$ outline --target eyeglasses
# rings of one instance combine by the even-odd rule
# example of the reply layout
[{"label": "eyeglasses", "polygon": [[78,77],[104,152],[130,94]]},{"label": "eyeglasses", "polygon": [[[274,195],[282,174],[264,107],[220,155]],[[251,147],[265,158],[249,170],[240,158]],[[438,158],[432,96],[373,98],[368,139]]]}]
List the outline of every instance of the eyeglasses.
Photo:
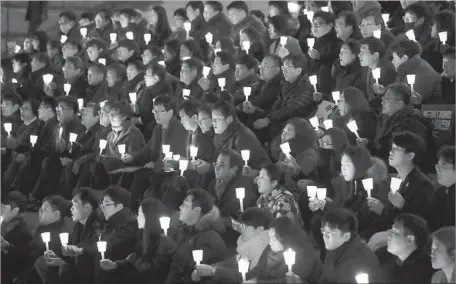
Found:
[{"label": "eyeglasses", "polygon": [[400,99],[393,97],[384,96],[383,95],[382,100],[389,101],[394,101],[392,100],[396,101],[400,101]]},{"label": "eyeglasses", "polygon": [[445,166],[438,164],[436,164],[435,167],[436,170],[439,171],[450,170],[454,170],[454,167],[450,166]]},{"label": "eyeglasses", "polygon": [[325,146],[332,146],[333,144],[328,142],[321,139],[320,138],[321,143]]},{"label": "eyeglasses", "polygon": [[213,165],[214,168],[218,170],[227,166],[228,165],[217,163],[214,162]]},{"label": "eyeglasses", "polygon": [[105,208],[109,206],[115,206],[115,204],[113,203],[102,204],[104,203],[100,204],[100,208]]}]

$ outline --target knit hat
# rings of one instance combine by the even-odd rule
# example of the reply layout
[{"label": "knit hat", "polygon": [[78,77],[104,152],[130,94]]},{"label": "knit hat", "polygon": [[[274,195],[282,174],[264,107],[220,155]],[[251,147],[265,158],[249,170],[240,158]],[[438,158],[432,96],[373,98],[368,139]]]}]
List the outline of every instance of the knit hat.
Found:
[{"label": "knit hat", "polygon": [[355,172],[354,179],[356,180],[365,177],[366,174],[368,169],[372,166],[371,156],[368,150],[365,148],[361,146],[353,146],[345,150],[343,154],[348,156],[351,160],[352,161],[355,168]]}]

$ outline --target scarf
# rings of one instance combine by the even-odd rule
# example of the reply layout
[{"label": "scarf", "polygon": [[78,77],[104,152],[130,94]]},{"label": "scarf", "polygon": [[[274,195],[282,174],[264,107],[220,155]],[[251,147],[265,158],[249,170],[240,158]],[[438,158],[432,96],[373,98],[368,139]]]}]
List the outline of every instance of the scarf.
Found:
[{"label": "scarf", "polygon": [[237,241],[237,253],[243,257],[247,258],[250,262],[250,270],[254,268],[258,263],[260,257],[264,250],[269,244],[269,239],[268,230],[266,230],[245,241],[240,237],[239,237]]},{"label": "scarf", "polygon": [[233,121],[225,130],[223,133],[219,134],[215,134],[214,139],[214,144],[217,151],[220,151],[220,149],[225,148],[232,148],[232,145],[228,145],[230,138],[232,138],[236,132],[238,128],[238,123],[237,121]]}]

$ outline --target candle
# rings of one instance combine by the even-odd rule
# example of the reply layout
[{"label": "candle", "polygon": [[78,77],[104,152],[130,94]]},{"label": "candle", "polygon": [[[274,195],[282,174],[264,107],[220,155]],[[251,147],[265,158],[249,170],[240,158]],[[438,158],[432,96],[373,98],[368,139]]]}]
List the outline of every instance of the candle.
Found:
[{"label": "candle", "polygon": [[42,239],[46,246],[46,251],[50,250],[49,249],[49,244],[51,237],[50,232],[45,232],[41,234]]},{"label": "candle", "polygon": [[314,13],[313,11],[308,11],[306,14],[307,17],[310,22],[312,22],[313,21]]},{"label": "candle", "polygon": [[315,130],[318,130],[319,124],[319,122],[318,117],[315,116],[313,117],[309,120],[313,128],[314,126]]},{"label": "candle", "polygon": [[236,198],[239,199],[240,203],[240,209],[242,213],[244,211],[243,200],[245,197],[245,188],[238,188],[234,189],[236,190]]},{"label": "candle", "polygon": [[381,75],[380,76],[381,72],[381,69],[379,68],[374,68],[376,69],[372,69],[372,73],[373,77],[376,81],[377,84],[379,84],[379,79]]},{"label": "candle", "polygon": [[281,36],[280,39],[280,43],[282,47],[285,47],[286,43],[287,45],[288,37],[286,36]]},{"label": "candle", "polygon": [[415,35],[413,30],[410,30],[406,32],[406,35],[409,40],[415,41],[416,39]]},{"label": "candle", "polygon": [[127,39],[132,40],[134,39],[134,35],[132,31],[130,31],[126,33],[126,35]]},{"label": "candle", "polygon": [[362,182],[364,188],[367,192],[368,193],[368,197],[371,197],[371,192],[373,188],[373,179],[371,178],[366,178],[368,179],[363,179]]},{"label": "candle", "polygon": [[413,74],[409,75],[407,75],[407,80],[408,84],[410,84],[412,95],[414,91],[414,87],[413,89],[415,82],[415,75]]},{"label": "candle", "polygon": [[327,190],[326,188],[317,188],[317,193],[316,191],[317,199],[321,200],[325,200],[326,196]]},{"label": "candle", "polygon": [[135,104],[137,100],[137,94],[134,92],[130,92],[129,95],[130,100],[132,104]]},{"label": "candle", "polygon": [[63,45],[67,40],[69,38],[65,35],[61,35],[60,41]]},{"label": "candle", "polygon": [[63,138],[62,137],[63,131],[63,127],[60,127],[59,130],[59,139]]},{"label": "candle", "polygon": [[46,74],[42,76],[43,78],[43,82],[48,85],[49,84],[51,83],[53,79],[53,75],[51,74]]},{"label": "candle", "polygon": [[241,150],[241,154],[242,158],[245,162],[245,166],[249,165],[248,164],[248,160],[250,159],[250,150]]},{"label": "candle", "polygon": [[313,48],[315,44],[315,38],[307,38],[307,44],[309,48]]},{"label": "candle", "polygon": [[391,180],[390,184],[390,188],[392,192],[392,193],[396,193],[399,189],[402,181],[398,178],[392,177]]},{"label": "candle", "polygon": [[158,64],[164,67],[166,67],[166,65],[165,61],[159,61]]},{"label": "candle", "polygon": [[146,33],[145,35],[144,33],[144,40],[146,44],[147,46],[151,40],[151,35],[150,33]]},{"label": "candle", "polygon": [[284,251],[283,255],[284,257],[285,263],[288,267],[288,272],[291,273],[292,273],[292,267],[295,263],[296,253],[290,247],[288,250]]},{"label": "candle", "polygon": [[316,91],[317,93],[317,86],[316,86],[318,81],[317,79],[317,75],[313,75],[309,77],[309,80],[312,85],[313,85],[315,93]]},{"label": "candle", "polygon": [[389,20],[389,14],[382,14],[382,17],[384,21],[385,25],[386,25]]},{"label": "candle", "polygon": [[206,42],[211,45],[213,42],[213,34],[209,32],[205,35]]},{"label": "candle", "polygon": [[17,84],[18,83],[17,79],[13,78],[12,81],[13,84]]},{"label": "candle", "polygon": [[78,99],[77,100],[79,108],[80,109],[82,109],[84,105],[84,99],[80,98]]},{"label": "candle", "polygon": [[179,161],[180,159],[180,154],[174,154],[172,158],[173,158],[174,161]]},{"label": "candle", "polygon": [[355,134],[357,138],[361,138],[360,137],[358,133],[358,128],[357,124],[355,120],[353,120],[348,123],[347,124],[347,128],[348,126],[349,130]]},{"label": "candle", "polygon": [[4,128],[8,135],[9,136],[11,135],[12,129],[12,123],[4,123]]},{"label": "candle", "polygon": [[107,144],[107,140],[101,139],[100,140],[99,142],[100,156],[105,148],[106,148]]},{"label": "candle", "polygon": [[299,11],[299,7],[300,7],[298,3],[292,2],[288,2],[287,6],[290,13],[298,13]]},{"label": "candle", "polygon": [[218,78],[218,82],[219,86],[223,92],[226,83],[226,79],[224,78]]},{"label": "candle", "polygon": [[69,139],[70,143],[72,143],[76,142],[78,135],[79,134],[74,133],[70,133],[69,135]]},{"label": "candle", "polygon": [[185,57],[183,57],[182,60],[184,61],[189,59],[192,57],[187,56]]},{"label": "candle", "polygon": [[291,150],[290,146],[288,142],[284,142],[286,143],[282,143],[280,146],[280,147],[282,151],[286,156],[290,155],[291,151]]},{"label": "candle", "polygon": [[30,135],[30,142],[32,146],[33,148],[35,144],[36,144],[38,136],[36,135]]},{"label": "candle", "polygon": [[220,48],[216,48],[215,50],[214,48],[214,53],[217,54],[217,53],[222,51],[222,49]]},{"label": "candle", "polygon": [[19,53],[22,48],[20,47],[22,46],[16,45],[15,48],[15,53]]},{"label": "candle", "polygon": [[248,98],[251,94],[251,87],[244,87],[243,90],[244,94],[246,98],[246,101],[248,101]]},{"label": "candle", "polygon": [[181,172],[181,176],[183,176],[185,170],[187,169],[189,161],[187,160],[179,160],[179,169]]},{"label": "candle", "polygon": [[106,59],[105,58],[101,58],[97,60],[99,61],[98,62],[103,65],[106,65]]},{"label": "candle", "polygon": [[373,32],[373,36],[378,39],[382,38],[381,37],[381,30],[379,29],[374,31]]},{"label": "candle", "polygon": [[239,273],[241,273],[243,280],[243,282],[246,282],[246,273],[248,272],[250,263],[247,259],[243,258],[240,258],[238,261],[238,265]]},{"label": "candle", "polygon": [[332,128],[333,128],[333,121],[330,119],[326,119],[328,120],[324,120],[323,123],[325,127],[326,130],[328,130]]},{"label": "candle", "polygon": [[324,6],[320,8],[322,9],[321,10],[325,12],[329,12],[329,7],[328,6]]},{"label": "candle", "polygon": [[207,66],[203,66],[203,70],[202,71],[204,78],[207,78],[211,70],[211,68]]},{"label": "candle", "polygon": [[85,38],[87,35],[87,28],[83,27],[84,28],[80,28],[80,33],[83,38]]},{"label": "candle", "polygon": [[187,39],[189,37],[189,33],[191,29],[191,23],[189,22],[185,22],[184,25],[184,30],[186,31],[186,35]]},{"label": "candle", "polygon": [[162,152],[165,154],[170,152],[170,145],[168,145],[164,144],[163,146],[162,144]]},{"label": "candle", "polygon": [[335,103],[337,104],[340,99],[340,93],[339,91],[336,91],[332,92],[332,97]]},{"label": "candle", "polygon": [[250,41],[243,41],[242,44],[243,49],[245,50],[248,55],[249,52],[249,48],[250,50],[251,45]]},{"label": "candle", "polygon": [[66,83],[64,85],[64,90],[67,96],[68,96],[71,89],[71,84],[67,83]]},{"label": "candle", "polygon": [[369,277],[367,273],[362,273],[358,274],[355,278],[357,283],[360,284],[368,284],[369,282]]},{"label": "candle", "polygon": [[107,100],[100,102],[99,106],[100,104],[100,108],[103,108],[107,102]]},{"label": "candle", "polygon": [[203,259],[203,250],[193,250],[192,253],[193,258],[197,265],[200,265]]},{"label": "candle", "polygon": [[159,220],[161,228],[164,230],[164,234],[167,235],[167,230],[169,229],[170,225],[170,217],[160,217]]},{"label": "candle", "polygon": [[183,89],[182,95],[184,99],[189,99],[190,94],[191,90],[187,89]]},{"label": "candle", "polygon": [[121,155],[125,154],[126,150],[126,146],[125,144],[121,144],[119,145],[118,146],[118,150],[120,155]]},{"label": "candle", "polygon": [[169,152],[165,153],[165,159],[170,160],[173,158],[173,152]]},{"label": "candle", "polygon": [[67,233],[60,233],[59,235],[62,246],[64,246],[64,247],[68,244],[69,238],[69,234]]},{"label": "candle", "polygon": [[439,32],[438,34],[440,41],[442,41],[443,44],[446,44],[447,38],[447,32],[445,31],[443,32]]},{"label": "candle", "polygon": [[191,145],[190,148],[190,156],[191,156],[193,160],[195,160],[198,153],[198,147]]},{"label": "candle", "polygon": [[107,246],[107,242],[105,241],[98,241],[97,244],[98,251],[101,253],[101,259],[104,260],[105,258],[104,254],[106,251]]},{"label": "candle", "polygon": [[110,39],[111,43],[115,43],[117,38],[117,34],[115,33],[110,33]]},{"label": "candle", "polygon": [[307,192],[309,199],[315,199],[317,192],[317,186],[307,186]]}]

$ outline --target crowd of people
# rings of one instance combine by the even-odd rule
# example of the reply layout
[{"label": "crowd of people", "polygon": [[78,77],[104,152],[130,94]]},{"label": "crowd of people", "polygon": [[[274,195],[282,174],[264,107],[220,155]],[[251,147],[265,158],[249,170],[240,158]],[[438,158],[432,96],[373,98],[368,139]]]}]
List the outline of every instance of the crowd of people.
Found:
[{"label": "crowd of people", "polygon": [[[449,1],[269,1],[269,15],[252,9],[244,2],[188,1],[175,11],[171,22],[163,5],[151,6],[144,11],[127,8],[116,11],[103,10],[84,13],[78,19],[72,11],[62,11],[59,18],[60,33],[54,36],[41,31],[28,35],[22,45],[8,42],[8,52],[1,59],[1,218],[1,283],[45,284],[68,283],[310,283],[455,283],[455,164],[454,109],[448,138],[436,140],[436,124],[422,114],[422,106],[433,104],[454,106],[455,98],[455,4]],[[39,225],[25,218],[38,214]]]}]

